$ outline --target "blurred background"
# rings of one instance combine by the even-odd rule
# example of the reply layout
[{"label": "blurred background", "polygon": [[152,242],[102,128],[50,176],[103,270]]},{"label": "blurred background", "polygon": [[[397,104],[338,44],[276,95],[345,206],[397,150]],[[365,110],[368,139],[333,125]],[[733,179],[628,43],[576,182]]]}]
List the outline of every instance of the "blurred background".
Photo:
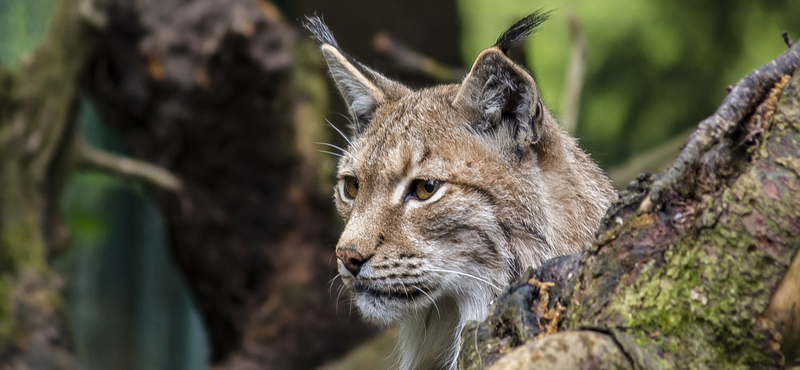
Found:
[{"label": "blurred background", "polygon": [[[70,236],[68,247],[47,260],[64,280],[63,294],[76,352],[85,369],[220,369],[279,368],[314,369],[334,362],[379,331],[361,323],[334,282],[326,285],[334,276],[333,249],[340,224],[330,205],[333,160],[315,151],[314,141],[342,142],[323,121],[344,128],[346,110],[328,80],[316,50],[300,28],[302,15],[321,14],[346,52],[389,76],[415,87],[458,81],[479,51],[489,46],[506,27],[535,9],[552,10],[550,21],[513,55],[533,72],[548,107],[622,188],[640,172],[656,171],[668,164],[698,122],[712,113],[727,93],[724,88],[787,49],[780,33],[800,37],[800,1],[587,0],[539,1],[506,0],[410,1],[383,2],[367,1],[281,0],[277,1],[167,0],[162,2],[109,0],[106,9],[111,25],[102,32],[84,77],[78,134],[95,149],[152,161],[199,185],[201,174],[222,180],[191,201],[174,200],[161,189],[96,171],[78,171],[69,178],[60,200],[61,214]],[[256,40],[259,33],[279,29],[283,34],[260,41],[287,55],[227,57],[224,51],[201,60],[168,63],[173,52],[181,49],[169,27],[202,19],[210,22],[229,8],[252,6],[267,15],[254,31],[242,30],[243,40]],[[0,65],[14,73],[43,42],[59,0],[0,0]],[[206,126],[262,121],[254,117],[292,115],[290,134],[268,125],[253,129],[275,140],[260,145],[199,155],[215,131]],[[126,53],[144,54],[144,88],[131,81],[130,65],[118,62],[116,88],[106,89],[94,75],[103,61],[125,60]],[[282,270],[285,245],[314,245],[305,257],[314,268]],[[232,191],[229,200],[214,203],[212,194],[227,189],[225,179],[239,176],[259,192]],[[191,84],[254,90],[250,95],[232,92],[205,98]],[[247,50],[247,41],[228,41],[228,36],[199,32],[198,39],[215,37],[232,50]],[[219,109],[205,121],[194,121],[192,107],[209,104]],[[203,214],[212,202],[215,209],[201,226],[189,227],[186,214]],[[272,161],[288,136],[297,155],[285,160]],[[255,153],[271,158],[242,168],[227,164]],[[223,130],[216,148],[236,147],[235,133]],[[189,71],[184,87],[180,71],[207,62],[208,76]],[[218,238],[204,232],[226,222],[241,224],[249,225],[224,229]],[[311,232],[299,226],[310,213],[315,216]],[[243,63],[243,75],[213,72],[232,68]],[[372,343],[385,360],[387,339]],[[307,199],[286,204],[270,199],[286,196]],[[293,307],[299,302],[294,314],[278,314],[277,306]],[[303,281],[287,294],[283,281]],[[265,99],[280,96],[266,103],[241,103],[241,99]],[[249,88],[251,70],[272,71],[258,76]],[[280,182],[280,173],[292,173],[292,184]],[[251,181],[262,170],[276,176]],[[225,170],[210,171],[206,159]],[[247,216],[229,216],[232,208]],[[131,113],[114,107],[132,105]],[[172,7],[147,14],[159,5]],[[299,191],[283,193],[297,183]],[[243,251],[228,259],[227,251]],[[298,227],[299,235],[283,233]],[[197,3],[217,3],[204,9]],[[141,132],[155,132],[154,140]]]}]

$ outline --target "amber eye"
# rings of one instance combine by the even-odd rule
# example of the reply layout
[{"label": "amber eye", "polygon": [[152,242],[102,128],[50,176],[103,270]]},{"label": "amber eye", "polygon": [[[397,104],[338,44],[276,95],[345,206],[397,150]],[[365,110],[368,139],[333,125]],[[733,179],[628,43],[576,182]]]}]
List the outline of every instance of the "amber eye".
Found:
[{"label": "amber eye", "polygon": [[349,176],[345,178],[344,185],[344,189],[346,194],[348,198],[354,199],[358,193],[359,185],[358,181],[355,177]]},{"label": "amber eye", "polygon": [[412,184],[412,189],[415,196],[421,200],[425,200],[431,197],[438,188],[441,182],[434,180],[415,180]]}]

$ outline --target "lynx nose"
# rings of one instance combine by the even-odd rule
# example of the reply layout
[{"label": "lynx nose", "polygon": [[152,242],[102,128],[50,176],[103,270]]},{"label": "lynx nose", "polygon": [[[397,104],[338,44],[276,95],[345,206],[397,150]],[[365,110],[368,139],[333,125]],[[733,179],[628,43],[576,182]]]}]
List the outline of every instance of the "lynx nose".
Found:
[{"label": "lynx nose", "polygon": [[349,247],[351,248],[338,249],[336,254],[339,260],[341,260],[345,268],[355,277],[359,274],[361,268],[368,258],[365,259],[355,248]]}]

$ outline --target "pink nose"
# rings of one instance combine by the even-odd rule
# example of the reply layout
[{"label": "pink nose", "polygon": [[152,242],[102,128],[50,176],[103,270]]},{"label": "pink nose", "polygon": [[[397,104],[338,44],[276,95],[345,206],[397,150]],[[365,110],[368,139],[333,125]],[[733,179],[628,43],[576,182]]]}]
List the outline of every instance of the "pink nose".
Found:
[{"label": "pink nose", "polygon": [[355,277],[357,276],[361,269],[362,265],[366,262],[362,255],[358,252],[355,248],[349,247],[350,248],[338,249],[336,253],[339,260],[341,260],[345,268]]}]

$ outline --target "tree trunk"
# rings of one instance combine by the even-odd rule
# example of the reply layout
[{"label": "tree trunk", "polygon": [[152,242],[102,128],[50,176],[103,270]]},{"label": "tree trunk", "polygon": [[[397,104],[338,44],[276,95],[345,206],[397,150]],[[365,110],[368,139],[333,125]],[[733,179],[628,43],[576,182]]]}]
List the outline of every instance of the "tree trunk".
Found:
[{"label": "tree trunk", "polygon": [[498,301],[491,316],[483,323],[471,323],[462,334],[461,369],[573,368],[684,369],[698,368],[751,369],[783,368],[800,362],[800,258],[796,257],[800,242],[800,72],[789,80],[800,59],[800,48],[797,44],[785,54],[739,83],[715,115],[703,122],[669,172],[659,177],[642,176],[621,194],[621,200],[609,210],[593,247],[579,256],[564,257],[552,261],[511,286]]},{"label": "tree trunk", "polygon": [[75,369],[77,364],[63,300],[60,294],[62,279],[48,266],[48,255],[66,245],[65,227],[59,221],[59,201],[64,182],[74,166],[70,153],[74,145],[75,117],[79,99],[78,76],[90,44],[85,25],[79,16],[77,2],[65,1],[58,5],[44,45],[27,59],[16,74],[0,69],[0,369]]}]

